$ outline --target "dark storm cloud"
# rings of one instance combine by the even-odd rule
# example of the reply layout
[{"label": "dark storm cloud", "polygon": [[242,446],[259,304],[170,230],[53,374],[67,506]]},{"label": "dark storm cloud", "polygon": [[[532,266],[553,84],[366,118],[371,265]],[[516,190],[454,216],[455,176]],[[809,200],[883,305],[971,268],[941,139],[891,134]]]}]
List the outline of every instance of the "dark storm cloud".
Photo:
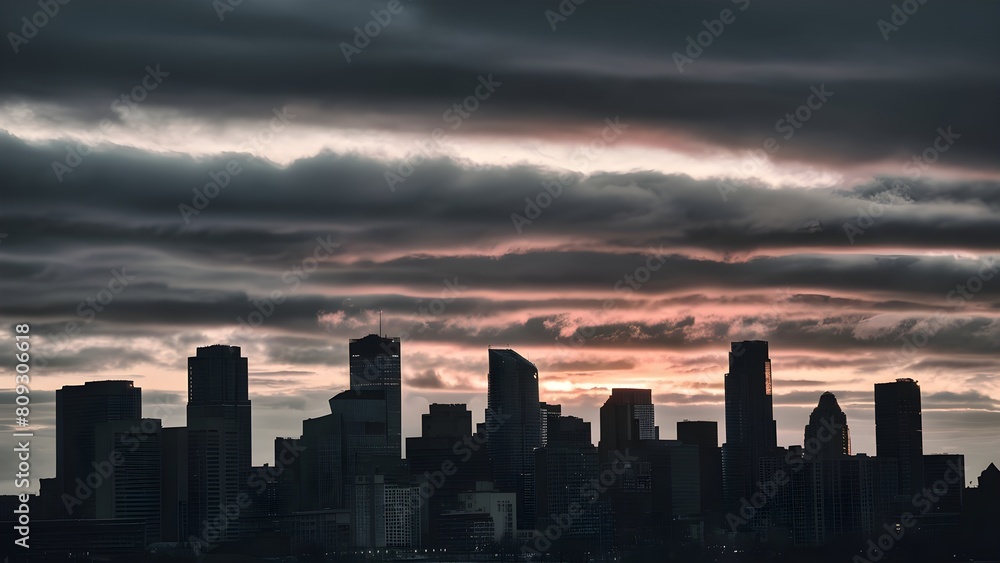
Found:
[{"label": "dark storm cloud", "polygon": [[[760,148],[767,136],[779,137],[775,122],[805,103],[812,85],[826,84],[835,95],[774,157],[837,164],[855,164],[916,154],[931,144],[936,128],[951,125],[961,136],[961,150],[948,155],[949,165],[995,169],[997,106],[1000,78],[996,65],[1000,41],[991,26],[1000,9],[991,3],[963,3],[960,11],[931,2],[886,42],[876,22],[890,16],[890,6],[868,2],[824,6],[791,2],[754,3],[744,13],[733,2],[591,3],[552,30],[544,15],[556,2],[409,4],[348,63],[342,51],[384,2],[323,3],[299,2],[242,5],[219,21],[210,4],[191,0],[139,6],[121,0],[106,3],[100,12],[66,7],[26,45],[1,50],[0,97],[7,102],[30,101],[49,104],[59,119],[77,119],[94,127],[101,118],[117,119],[110,103],[140,83],[149,64],[170,73],[143,104],[213,121],[229,118],[260,119],[262,109],[292,104],[313,123],[423,132],[441,124],[442,112],[472,92],[477,76],[491,73],[504,85],[462,133],[497,132],[545,136],[549,130],[580,131],[615,115],[641,126],[646,143],[663,134],[734,149]],[[680,73],[674,59],[722,8],[733,8],[739,17]],[[36,6],[30,3],[4,3],[0,18],[13,33]]]}]

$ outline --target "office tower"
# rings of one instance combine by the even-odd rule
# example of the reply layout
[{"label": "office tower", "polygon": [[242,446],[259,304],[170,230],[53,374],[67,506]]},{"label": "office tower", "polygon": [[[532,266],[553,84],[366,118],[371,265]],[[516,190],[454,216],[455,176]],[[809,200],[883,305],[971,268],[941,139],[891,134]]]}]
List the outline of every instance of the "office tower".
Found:
[{"label": "office tower", "polygon": [[97,459],[112,461],[114,469],[101,485],[95,489],[96,517],[100,519],[141,519],[146,523],[145,544],[162,541],[161,517],[162,461],[162,429],[160,419],[134,419],[105,422],[95,425],[95,454]]},{"label": "office tower", "polygon": [[557,419],[561,414],[561,405],[549,404],[545,402],[540,402],[540,423],[541,445],[545,447],[548,437],[549,421]]},{"label": "office tower", "polygon": [[420,547],[422,523],[420,493],[419,487],[410,484],[408,471],[401,460],[390,455],[368,458],[360,463],[354,477],[352,499],[352,522],[355,526],[355,545],[364,548],[405,548],[410,549]]},{"label": "office tower", "polygon": [[59,518],[79,519],[96,517],[95,499],[91,496],[83,498],[75,492],[96,469],[94,464],[98,462],[95,456],[95,426],[99,423],[123,420],[133,420],[141,418],[141,389],[134,386],[132,381],[96,381],[77,386],[66,386],[56,391],[56,477],[60,492],[80,501],[64,507],[56,513]]},{"label": "office tower", "polygon": [[224,511],[238,505],[238,494],[246,490],[245,482],[251,469],[251,402],[248,395],[248,361],[237,346],[213,345],[197,348],[196,356],[188,358],[188,402],[187,407],[188,451],[188,518],[189,536],[202,540],[200,544],[214,544],[239,539],[239,520],[227,516]]},{"label": "office tower", "polygon": [[727,441],[723,446],[724,504],[729,508],[737,506],[743,497],[749,498],[755,491],[755,485],[758,481],[759,461],[763,456],[768,455],[776,448],[776,424],[773,417],[772,384],[771,363],[768,352],[768,343],[764,341],[745,341],[732,343],[729,355],[729,372],[725,377],[725,404]]},{"label": "office tower", "polygon": [[718,424],[714,421],[685,421],[677,422],[677,440],[684,444],[697,446],[698,450],[699,479],[700,483],[700,502],[703,512],[722,512],[722,497],[723,479],[721,450],[718,444]]},{"label": "office tower", "polygon": [[641,445],[639,455],[649,463],[651,479],[651,507],[658,523],[666,523],[676,518],[698,515],[701,511],[700,493],[701,487],[699,459],[700,451],[697,445],[686,444],[676,440],[644,440]]},{"label": "office tower", "polygon": [[300,438],[284,437],[276,437],[274,441],[274,464],[279,493],[278,494],[277,514],[288,514],[300,510],[302,500],[300,486],[301,481],[304,449]]},{"label": "office tower", "polygon": [[924,456],[924,473],[923,490],[929,492],[936,501],[932,502],[927,512],[921,515],[920,530],[922,538],[931,541],[945,541],[958,535],[960,531],[964,506],[965,459],[962,454],[933,454]]},{"label": "office tower", "polygon": [[516,512],[516,493],[497,491],[490,482],[477,482],[474,490],[459,494],[458,510],[447,513],[442,519],[441,529],[442,543],[450,551],[457,549],[470,552],[475,551],[490,553],[499,547],[512,547],[515,543],[517,530],[525,528],[519,524]]},{"label": "office tower", "polygon": [[602,464],[612,461],[615,452],[623,452],[640,440],[657,439],[657,434],[654,419],[654,408],[652,402],[652,392],[648,389],[635,389],[613,388],[610,396],[600,410],[600,433],[599,446]]},{"label": "office tower", "polygon": [[349,491],[344,475],[345,467],[343,435],[340,414],[330,414],[324,416],[302,421],[302,438],[296,441],[303,450],[298,462],[299,468],[298,497],[301,501],[293,507],[297,510],[310,511],[347,507],[345,496]]},{"label": "office tower", "polygon": [[539,396],[538,391],[538,371],[536,366],[511,349],[489,349],[488,354],[489,362],[488,385],[488,405],[484,427],[489,432],[489,439],[486,443],[493,467],[495,487],[500,491],[517,493],[517,519],[522,529],[533,529],[535,513],[534,494],[534,449],[541,445]]},{"label": "office tower", "polygon": [[548,420],[548,444],[535,450],[536,504],[536,527],[543,530],[552,525],[560,527],[559,518],[572,512],[576,513],[571,526],[565,530],[555,542],[552,552],[567,556],[571,553],[584,553],[609,548],[611,541],[610,527],[602,525],[606,519],[602,509],[606,505],[594,496],[593,484],[600,477],[600,466],[597,449],[592,445],[590,423],[573,416],[557,416]]},{"label": "office tower", "polygon": [[161,521],[163,541],[173,542],[186,540],[184,533],[187,529],[188,475],[188,444],[186,427],[168,427],[162,429],[162,463],[161,474],[162,483],[161,498],[162,514]]},{"label": "office tower", "polygon": [[809,422],[805,427],[803,447],[809,455],[818,459],[833,459],[851,456],[850,435],[846,415],[840,407],[834,394],[830,392],[824,392],[821,396],[817,406],[810,415]]},{"label": "office tower", "polygon": [[354,391],[383,391],[387,405],[383,421],[389,437],[389,445],[397,458],[401,457],[401,349],[399,337],[391,338],[371,334],[359,339],[351,339],[349,343],[350,389]]},{"label": "office tower", "polygon": [[898,472],[899,494],[907,497],[920,491],[923,485],[923,462],[922,423],[920,389],[916,381],[908,378],[899,378],[895,382],[875,384],[875,404],[876,448],[878,457],[893,458],[898,460]]},{"label": "office tower", "polygon": [[427,540],[424,547],[439,548],[446,547],[439,542],[438,527],[444,512],[457,509],[457,494],[475,489],[475,482],[491,480],[490,466],[483,439],[474,440],[472,425],[472,414],[464,404],[430,404],[428,413],[422,414],[422,436],[406,438],[407,461],[413,481],[418,484],[426,504],[427,516],[424,520],[427,527],[423,532]]},{"label": "office tower", "polygon": [[463,437],[472,435],[472,413],[468,409],[466,404],[435,404],[429,405],[429,412],[421,415],[422,430],[421,436],[426,438],[437,437]]}]

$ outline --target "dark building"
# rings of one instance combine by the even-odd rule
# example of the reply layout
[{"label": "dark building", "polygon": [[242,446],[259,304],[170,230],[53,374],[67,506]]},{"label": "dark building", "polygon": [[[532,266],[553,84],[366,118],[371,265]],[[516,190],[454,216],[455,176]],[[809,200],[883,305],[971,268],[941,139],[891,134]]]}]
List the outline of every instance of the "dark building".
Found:
[{"label": "dark building", "polygon": [[384,393],[386,405],[383,422],[388,436],[389,447],[397,458],[401,457],[401,349],[399,337],[391,338],[371,334],[359,339],[351,339],[349,343],[350,389],[354,391],[380,391]]},{"label": "dark building", "polygon": [[776,449],[776,424],[773,417],[772,382],[771,366],[767,341],[745,341],[732,343],[729,358],[729,372],[725,377],[726,442],[723,446],[724,504],[731,508],[737,506],[742,498],[748,498],[753,494],[758,478],[760,459]]},{"label": "dark building", "polygon": [[476,482],[491,481],[489,460],[482,439],[473,441],[472,414],[464,404],[430,404],[428,413],[422,414],[422,436],[406,438],[407,461],[413,481],[419,485],[427,514],[423,521],[427,527],[422,531],[427,541],[425,545],[432,548],[445,546],[439,539],[439,525],[445,512],[458,510],[458,493],[475,490]]},{"label": "dark building", "polygon": [[924,477],[923,490],[931,492],[930,497],[936,500],[921,518],[920,527],[921,533],[926,540],[944,542],[956,536],[960,531],[964,500],[965,462],[963,454],[932,454],[924,456],[923,473]]},{"label": "dark building", "polygon": [[463,437],[472,435],[472,414],[465,404],[435,404],[429,405],[429,412],[421,415],[421,437]]},{"label": "dark building", "polygon": [[278,489],[277,514],[287,514],[299,510],[302,502],[301,491],[300,487],[304,452],[300,438],[282,437],[276,437],[274,441],[274,466]]},{"label": "dark building", "polygon": [[551,419],[552,423],[561,416],[561,405],[551,404],[544,402],[540,402],[539,406],[540,410],[540,421],[541,443],[543,447],[547,444],[550,422]]},{"label": "dark building", "polygon": [[163,541],[176,542],[185,540],[184,533],[187,529],[188,475],[188,447],[186,427],[170,427],[162,429],[162,444],[161,473],[162,477],[161,496],[161,521]]},{"label": "dark building", "polygon": [[599,447],[602,463],[608,463],[614,458],[614,452],[623,452],[634,445],[639,440],[657,439],[657,433],[654,416],[654,407],[652,403],[652,391],[648,389],[633,389],[613,388],[610,396],[600,410],[600,434]]},{"label": "dark building", "polygon": [[490,349],[488,353],[489,361],[488,386],[488,405],[484,427],[492,430],[486,443],[493,469],[495,486],[499,491],[516,493],[517,519],[520,529],[533,529],[535,514],[534,487],[534,449],[541,446],[540,413],[538,386],[538,371],[535,365],[511,349]]},{"label": "dark building", "polygon": [[[558,416],[548,420],[548,444],[535,450],[536,497],[536,527],[542,531],[550,526],[566,526],[558,519],[572,512],[577,513],[572,522],[557,539],[551,552],[562,557],[570,557],[592,552],[609,550],[611,546],[611,530],[605,514],[605,503],[596,495],[592,484],[599,478],[600,468],[597,449],[592,445],[590,423],[573,416]],[[581,507],[574,511],[570,507]]]},{"label": "dark building", "polygon": [[[228,507],[238,506],[238,494],[246,490],[245,483],[251,469],[251,404],[248,394],[248,361],[237,346],[215,345],[197,348],[196,356],[188,358],[188,394],[187,417],[188,453],[188,519],[189,535],[211,544],[237,540],[239,536],[239,519],[228,518],[223,512]],[[210,524],[223,521],[223,525]]]},{"label": "dark building", "polygon": [[893,458],[898,460],[898,474],[899,494],[908,497],[920,491],[924,483],[923,472],[922,422],[920,388],[915,380],[901,377],[894,382],[875,384],[875,414],[877,455],[881,458]]},{"label": "dark building", "polygon": [[112,460],[117,459],[114,470],[94,492],[98,519],[106,520],[121,519],[142,519],[146,524],[145,544],[162,541],[161,515],[162,465],[162,429],[160,419],[136,419],[100,423],[95,426],[95,452],[97,459]]},{"label": "dark building", "polygon": [[677,438],[682,444],[698,446],[698,454],[700,489],[700,503],[703,512],[713,513],[722,512],[722,499],[723,479],[721,450],[718,443],[718,424],[714,421],[685,421],[677,422]]},{"label": "dark building", "polygon": [[57,503],[64,507],[52,516],[62,518],[96,518],[95,496],[91,495],[77,495],[76,491],[96,469],[94,464],[107,461],[95,458],[95,427],[100,423],[141,418],[141,389],[134,386],[132,381],[96,381],[77,386],[66,386],[56,391],[56,477],[61,493],[75,500],[68,503]]},{"label": "dark building", "polygon": [[850,435],[846,415],[840,407],[834,394],[830,392],[824,392],[821,396],[817,406],[810,415],[809,422],[805,427],[803,446],[806,452],[812,457],[819,459],[835,459],[850,456],[851,450]]}]

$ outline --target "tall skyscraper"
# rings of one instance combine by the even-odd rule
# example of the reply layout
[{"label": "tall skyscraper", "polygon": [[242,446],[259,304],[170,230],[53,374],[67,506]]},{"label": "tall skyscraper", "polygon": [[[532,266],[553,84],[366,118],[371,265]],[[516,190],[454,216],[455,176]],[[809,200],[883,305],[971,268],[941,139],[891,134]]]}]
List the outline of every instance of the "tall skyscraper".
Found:
[{"label": "tall skyscraper", "polygon": [[776,424],[773,417],[772,384],[771,364],[767,341],[745,341],[732,343],[729,355],[729,372],[725,377],[725,408],[727,441],[723,446],[724,502],[729,507],[736,506],[743,497],[749,498],[753,493],[758,479],[760,458],[770,454],[776,447]]},{"label": "tall skyscraper", "polygon": [[924,482],[923,466],[922,422],[920,388],[915,380],[907,378],[899,378],[895,382],[875,384],[875,404],[876,448],[878,457],[893,458],[898,459],[899,494],[909,496],[921,490]]},{"label": "tall skyscraper", "polygon": [[714,421],[691,421],[685,420],[677,422],[677,438],[682,444],[698,446],[700,493],[700,502],[702,510],[706,512],[719,512],[722,508],[722,490],[723,484],[721,450],[718,443],[718,423]]},{"label": "tall skyscraper", "polygon": [[95,498],[91,496],[85,499],[79,498],[75,491],[78,486],[77,479],[85,483],[88,476],[95,471],[95,428],[97,424],[122,420],[133,420],[141,418],[141,389],[134,386],[133,381],[96,381],[77,386],[65,386],[56,392],[56,433],[57,481],[61,492],[78,500],[81,504],[70,503],[73,512],[60,514],[60,518],[96,518]]},{"label": "tall skyscraper", "polygon": [[382,391],[385,395],[386,406],[384,423],[389,437],[389,444],[398,459],[401,455],[401,352],[400,339],[371,334],[362,338],[349,340],[349,350],[350,390],[355,391]]},{"label": "tall skyscraper", "polygon": [[623,452],[638,440],[657,439],[657,434],[654,417],[654,407],[652,403],[652,391],[648,389],[613,388],[610,396],[600,410],[600,435],[599,446],[602,464],[611,461],[616,451]]},{"label": "tall skyscraper", "polygon": [[538,371],[535,365],[511,349],[489,349],[488,398],[485,426],[490,432],[486,445],[492,461],[495,487],[500,491],[517,493],[517,520],[522,529],[533,529],[535,517],[534,477],[534,449],[541,446],[540,413],[538,386]]},{"label": "tall skyscraper", "polygon": [[160,419],[134,419],[100,423],[95,426],[95,451],[97,459],[119,459],[114,469],[101,486],[96,488],[95,495],[98,519],[127,519],[131,518],[144,520],[146,528],[145,539],[146,544],[162,541],[161,513],[161,491],[163,487],[162,470],[162,428]]},{"label": "tall skyscraper", "polygon": [[[189,535],[208,543],[236,540],[239,536],[238,520],[226,516],[223,511],[237,505],[238,494],[245,489],[251,466],[251,402],[248,395],[248,360],[237,346],[214,345],[197,348],[196,356],[188,358],[188,402],[187,406],[188,450],[188,516]],[[214,525],[215,521],[226,523],[222,526]],[[206,539],[206,530],[212,531]]]},{"label": "tall skyscraper", "polygon": [[544,402],[540,402],[540,424],[541,442],[542,446],[546,445],[548,439],[550,424],[561,416],[561,405],[551,404]]},{"label": "tall skyscraper", "polygon": [[846,457],[851,455],[851,449],[850,434],[846,415],[840,407],[834,394],[830,392],[824,392],[821,396],[817,406],[810,415],[809,422],[805,427],[803,447],[810,456],[819,459],[834,459]]}]

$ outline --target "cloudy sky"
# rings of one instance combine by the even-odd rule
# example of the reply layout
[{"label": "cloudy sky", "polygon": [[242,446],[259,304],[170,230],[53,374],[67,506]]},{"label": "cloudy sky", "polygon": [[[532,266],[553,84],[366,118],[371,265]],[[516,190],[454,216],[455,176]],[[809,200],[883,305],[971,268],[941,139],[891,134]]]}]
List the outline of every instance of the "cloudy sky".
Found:
[{"label": "cloudy sky", "polygon": [[[377,331],[380,309],[386,334],[403,337],[404,436],[419,433],[419,417],[431,402],[466,402],[481,421],[486,397],[487,346],[512,347],[539,365],[541,398],[597,425],[597,410],[615,385],[653,388],[662,438],[674,438],[677,419],[723,419],[723,377],[730,341],[766,338],[770,343],[780,444],[800,444],[808,413],[825,390],[836,393],[849,418],[855,452],[874,454],[873,383],[906,376],[919,380],[923,392],[925,452],[966,453],[970,480],[1000,455],[1000,144],[998,7],[992,3],[927,2],[908,15],[887,0],[832,6],[795,2],[570,3],[243,1],[66,3],[51,17],[31,1],[3,2],[0,11],[7,43],[0,50],[0,210],[0,346],[13,350],[13,324],[30,322],[36,360],[32,381],[37,477],[54,475],[54,389],[97,379],[132,379],[143,389],[145,415],[184,425],[186,359],[199,345],[238,344],[250,359],[255,463],[271,462],[273,436],[300,435],[302,419],[323,415],[328,398],[347,386],[347,339]],[[13,382],[0,395],[0,424],[13,427]]]}]

